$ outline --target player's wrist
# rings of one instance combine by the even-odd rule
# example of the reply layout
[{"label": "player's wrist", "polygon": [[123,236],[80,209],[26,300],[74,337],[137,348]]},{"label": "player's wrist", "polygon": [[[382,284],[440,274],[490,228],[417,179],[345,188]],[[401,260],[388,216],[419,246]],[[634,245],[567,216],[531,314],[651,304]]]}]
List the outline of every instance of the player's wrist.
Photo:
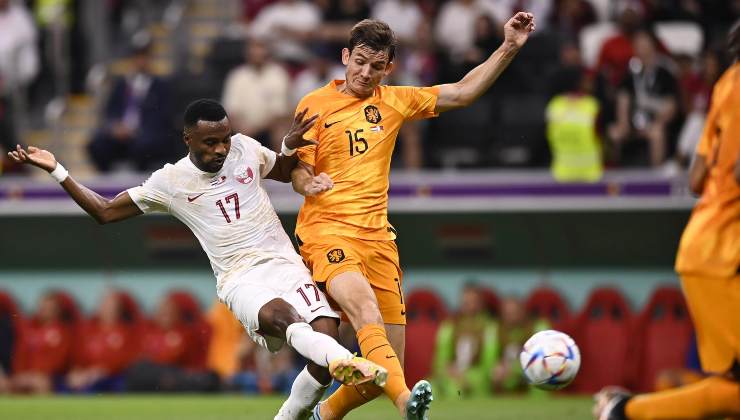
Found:
[{"label": "player's wrist", "polygon": [[291,156],[295,153],[297,149],[293,149],[289,148],[286,144],[286,135],[283,139],[281,147],[281,153],[285,156]]},{"label": "player's wrist", "polygon": [[67,170],[60,162],[56,162],[56,165],[53,171],[50,172],[51,177],[55,179],[57,182],[62,183],[69,175],[68,171]]}]

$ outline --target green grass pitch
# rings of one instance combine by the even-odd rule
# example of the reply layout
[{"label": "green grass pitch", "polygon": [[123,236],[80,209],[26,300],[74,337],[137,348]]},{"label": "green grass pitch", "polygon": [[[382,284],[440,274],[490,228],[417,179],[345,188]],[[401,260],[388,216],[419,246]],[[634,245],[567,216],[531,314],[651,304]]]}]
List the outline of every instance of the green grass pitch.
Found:
[{"label": "green grass pitch", "polygon": [[[149,395],[129,395],[125,396],[76,397],[0,397],[0,418],[4,420],[129,420],[211,420],[272,419],[282,401],[282,397],[253,397],[229,395],[197,395],[175,396]],[[465,420],[591,420],[590,412],[591,402],[589,398],[497,397],[492,399],[434,401],[430,415],[430,420],[460,419]],[[380,400],[364,406],[347,416],[348,420],[398,419],[388,401]]]}]

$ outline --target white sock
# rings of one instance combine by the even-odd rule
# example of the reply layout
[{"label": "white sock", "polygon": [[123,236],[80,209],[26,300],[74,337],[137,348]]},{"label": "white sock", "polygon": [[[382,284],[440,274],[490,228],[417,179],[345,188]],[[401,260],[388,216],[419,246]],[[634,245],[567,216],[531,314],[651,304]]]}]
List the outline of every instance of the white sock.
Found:
[{"label": "white sock", "polygon": [[291,324],[286,331],[286,336],[288,344],[304,357],[323,367],[328,367],[330,362],[339,359],[346,359],[354,357],[347,349],[343,347],[334,339],[327,335],[314,331],[310,325],[304,322]]},{"label": "white sock", "polygon": [[308,371],[305,367],[297,377],[293,383],[289,397],[283,404],[276,416],[274,420],[303,420],[310,414],[314,407],[320,400],[329,385],[321,385]]}]

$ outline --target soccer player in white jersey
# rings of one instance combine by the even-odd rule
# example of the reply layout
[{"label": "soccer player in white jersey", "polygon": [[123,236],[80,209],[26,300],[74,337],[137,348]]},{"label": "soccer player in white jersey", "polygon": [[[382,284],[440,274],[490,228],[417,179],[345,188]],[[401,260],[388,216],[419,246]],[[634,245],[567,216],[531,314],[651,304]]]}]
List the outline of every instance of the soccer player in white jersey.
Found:
[{"label": "soccer player in white jersey", "polygon": [[[316,116],[303,120],[307,111],[297,114],[290,130],[284,139],[283,153],[277,154],[259,144],[256,140],[241,134],[233,135],[225,110],[218,102],[199,99],[188,106],[184,118],[184,140],[190,153],[173,165],[169,164],[153,173],[143,185],[129,189],[110,199],[101,196],[74,180],[50,152],[32,146],[25,150],[19,146],[9,154],[12,160],[33,165],[50,172],[76,203],[101,224],[119,221],[146,213],[161,212],[172,214],[191,229],[209,258],[217,281],[217,295],[227,305],[257,343],[274,352],[280,349],[285,341],[310,361],[294,383],[289,397],[278,412],[276,419],[297,419],[309,414],[333,377],[343,383],[354,384],[372,381],[383,386],[388,372],[374,363],[354,356],[336,342],[338,317],[330,308],[325,296],[314,284],[310,273],[293,247],[278,218],[262,185],[265,178],[289,183],[291,170],[296,166],[295,149],[315,142],[303,139],[304,135],[315,122]],[[333,185],[326,174],[319,174],[306,188],[306,194],[314,195],[330,189]]]}]

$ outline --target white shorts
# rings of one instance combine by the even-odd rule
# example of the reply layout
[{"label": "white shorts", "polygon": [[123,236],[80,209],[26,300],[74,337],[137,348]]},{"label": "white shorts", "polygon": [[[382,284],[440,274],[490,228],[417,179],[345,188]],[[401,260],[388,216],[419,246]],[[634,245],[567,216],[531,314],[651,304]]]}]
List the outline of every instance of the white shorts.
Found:
[{"label": "white shorts", "polygon": [[220,300],[224,302],[245,328],[252,339],[258,344],[273,352],[280,350],[284,344],[285,339],[259,334],[258,312],[265,304],[274,299],[281,298],[294,307],[298,314],[309,323],[319,317],[340,318],[330,307],[326,297],[316,286],[308,269],[301,264],[280,260],[272,260],[231,276],[219,289],[217,293]]}]

